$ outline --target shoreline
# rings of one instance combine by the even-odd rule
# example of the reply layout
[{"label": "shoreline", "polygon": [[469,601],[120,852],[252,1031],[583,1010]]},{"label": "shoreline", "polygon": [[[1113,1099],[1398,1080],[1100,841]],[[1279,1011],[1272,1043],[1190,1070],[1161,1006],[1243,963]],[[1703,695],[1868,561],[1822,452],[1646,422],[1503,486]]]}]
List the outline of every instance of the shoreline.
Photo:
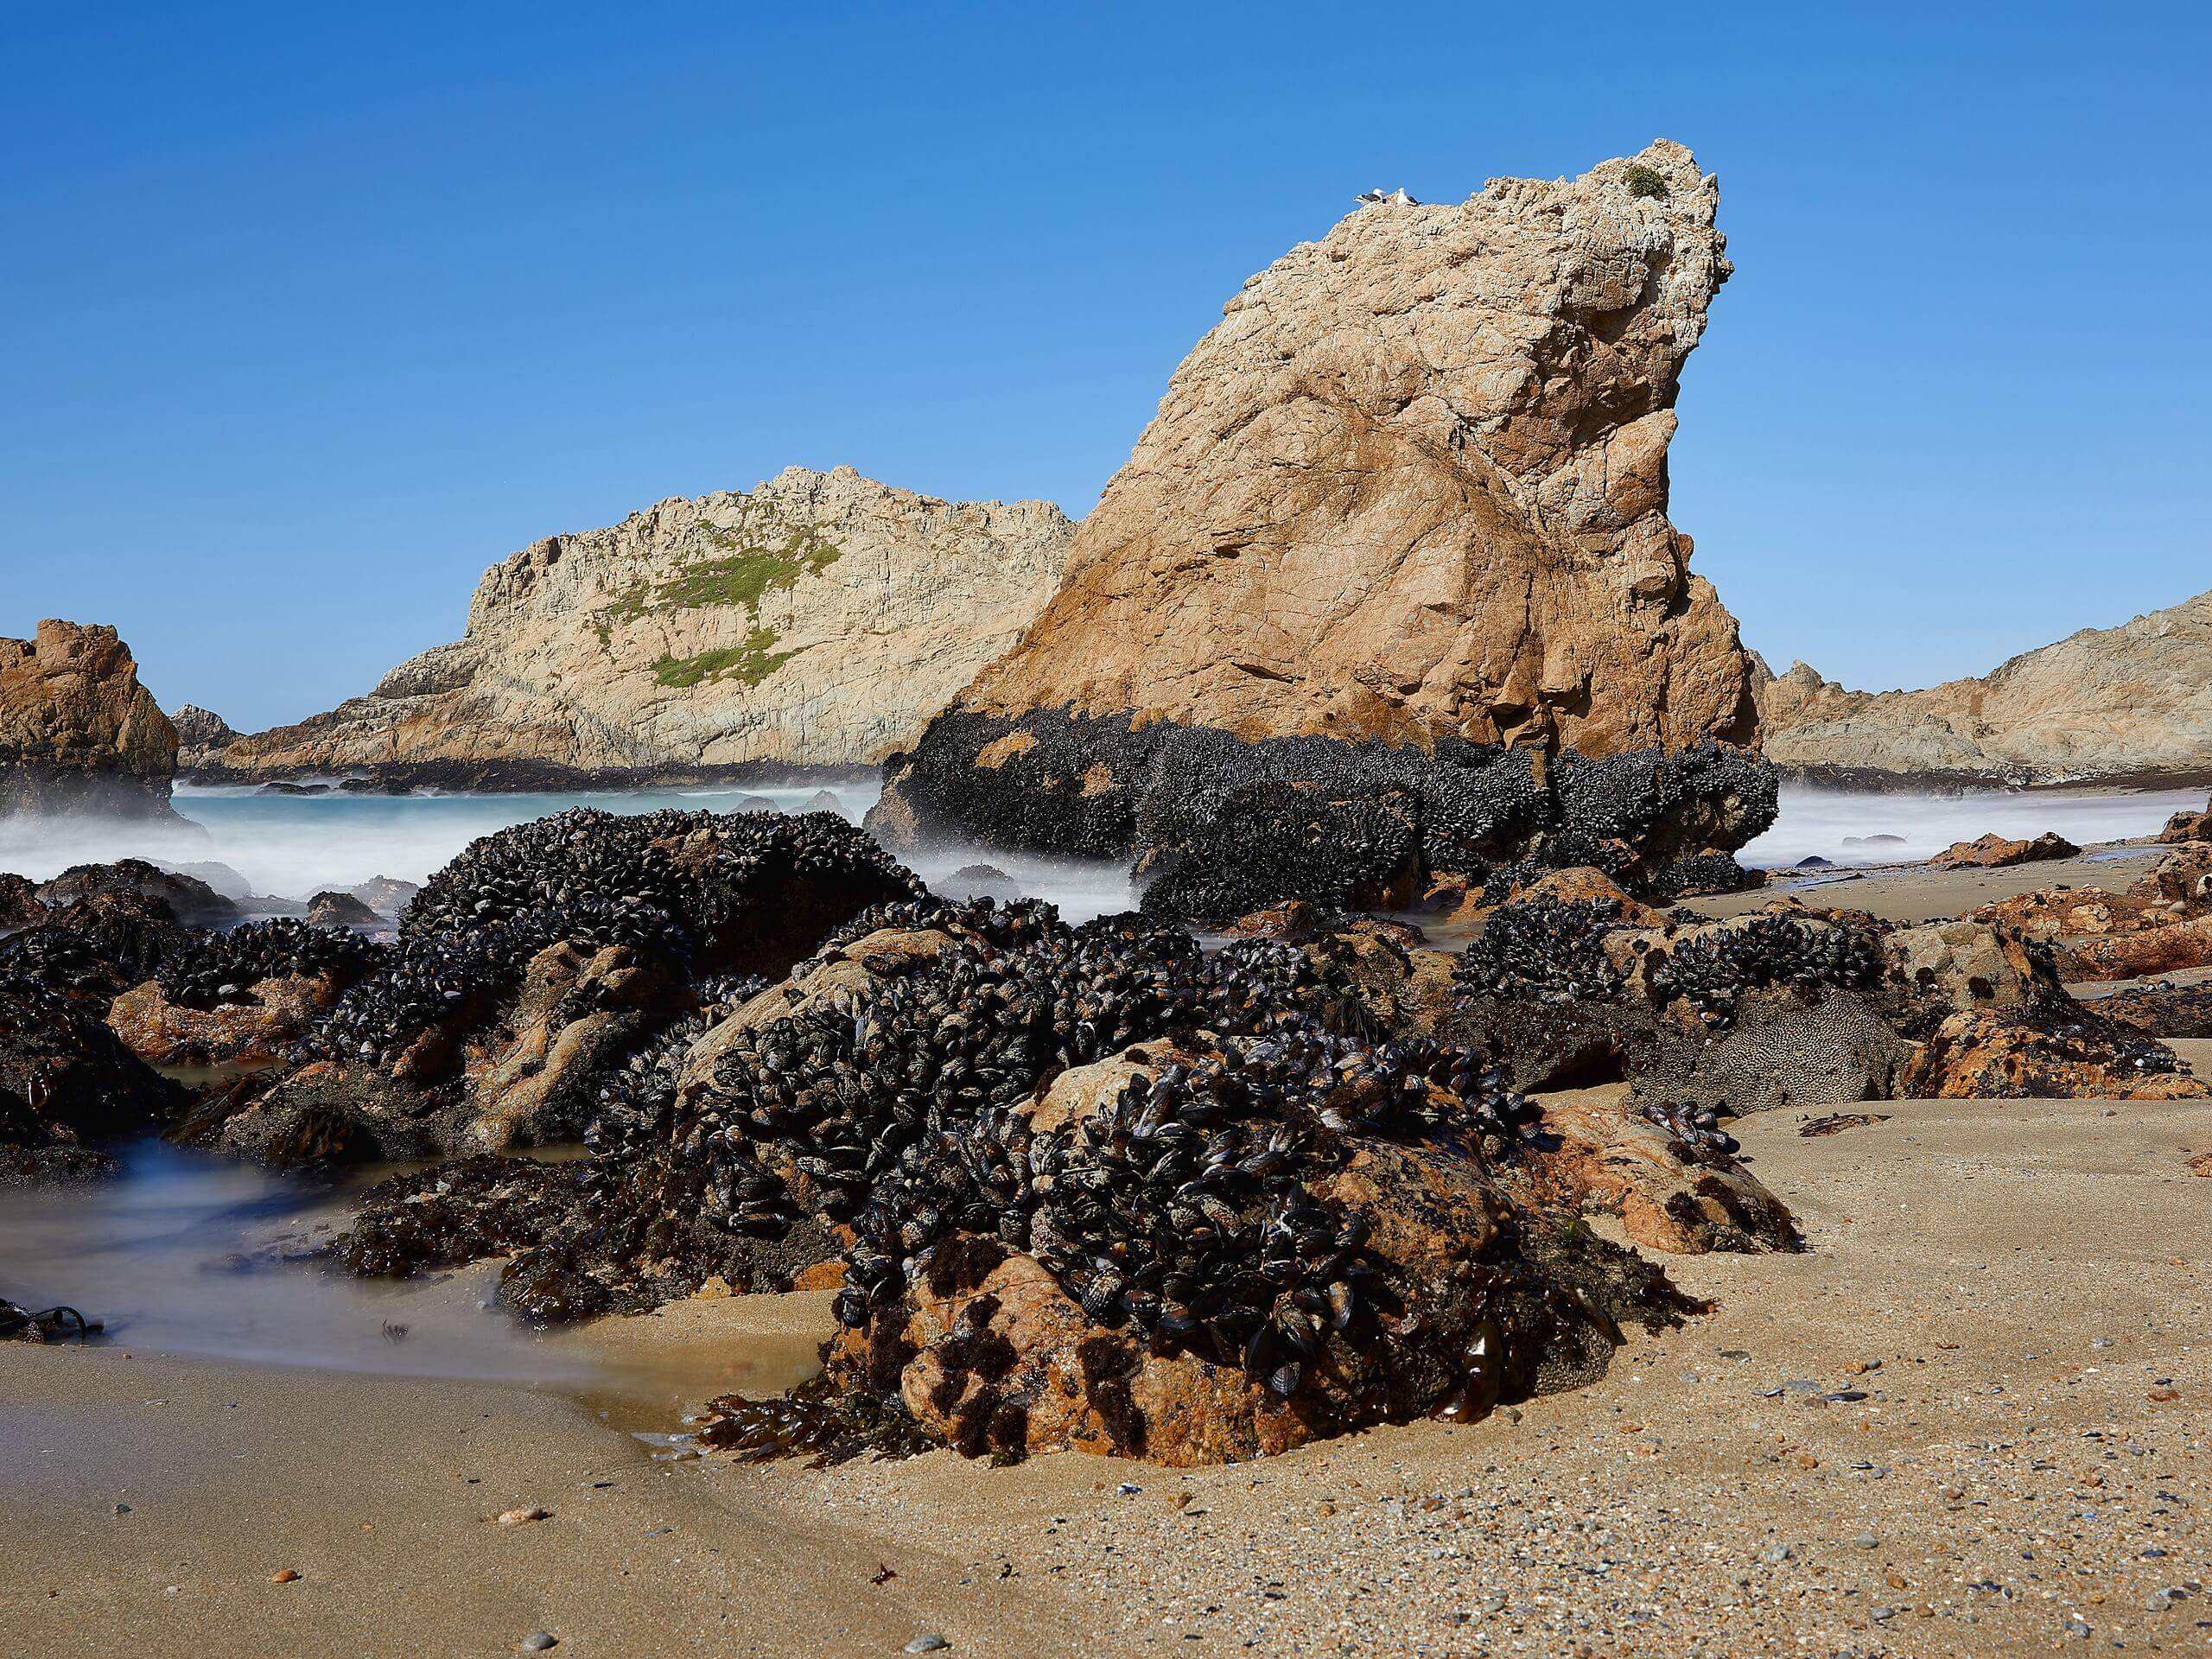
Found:
[{"label": "shoreline", "polygon": [[[2212,1112],[2201,1103],[1878,1102],[1878,1122],[1806,1140],[1790,1112],[1738,1123],[1755,1170],[1800,1212],[1806,1254],[1657,1258],[1713,1311],[1622,1348],[1601,1381],[1466,1425],[1389,1427],[1249,1464],[1185,1471],[1063,1452],[1001,1470],[944,1453],[820,1471],[709,1456],[663,1464],[573,1400],[509,1386],[218,1366],[107,1348],[0,1348],[12,1499],[0,1512],[0,1611],[40,1653],[501,1652],[542,1629],[566,1652],[874,1655],[940,1631],[958,1654],[1328,1652],[1355,1655],[1646,1650],[1723,1656],[1815,1639],[1830,1649],[2013,1654],[2065,1640],[2077,1618],[2098,1635],[2193,1638],[2209,1604],[2184,1590],[2205,1541],[2191,1508],[2162,1500],[2200,1459],[2191,1405],[2212,1388],[2202,1277],[2175,1252],[2174,1205],[2204,1199],[2186,1160],[2212,1141]],[[800,1313],[677,1303],[677,1329],[700,1319]],[[553,1510],[548,1521],[504,1529],[486,1518],[522,1503]]]}]

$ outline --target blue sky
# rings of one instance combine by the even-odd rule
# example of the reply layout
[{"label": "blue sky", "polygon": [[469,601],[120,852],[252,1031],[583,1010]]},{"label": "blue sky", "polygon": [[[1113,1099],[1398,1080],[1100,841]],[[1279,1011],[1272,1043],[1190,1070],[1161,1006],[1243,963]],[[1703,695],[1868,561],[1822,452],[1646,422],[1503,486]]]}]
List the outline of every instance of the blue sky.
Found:
[{"label": "blue sky", "polygon": [[201,3],[0,8],[0,143],[8,250],[0,271],[0,633],[52,613],[117,623],[163,702],[202,702],[249,728],[325,709],[410,652],[454,636],[481,569],[541,534],[603,524],[664,496],[747,486],[789,464],[838,464],[944,497],[1046,497],[1085,512],[1151,412],[1170,372],[1248,273],[1330,226],[1370,183],[1456,200],[1498,174],[1560,175],[1666,135],[1719,172],[1737,274],[1685,376],[1673,512],[1756,648],[1863,685],[1923,684],[2212,587],[2203,387],[2212,381],[2212,170],[2202,116],[2212,27],[2199,7],[1578,6],[1554,22],[1488,6],[934,6],[481,3],[340,8]]}]

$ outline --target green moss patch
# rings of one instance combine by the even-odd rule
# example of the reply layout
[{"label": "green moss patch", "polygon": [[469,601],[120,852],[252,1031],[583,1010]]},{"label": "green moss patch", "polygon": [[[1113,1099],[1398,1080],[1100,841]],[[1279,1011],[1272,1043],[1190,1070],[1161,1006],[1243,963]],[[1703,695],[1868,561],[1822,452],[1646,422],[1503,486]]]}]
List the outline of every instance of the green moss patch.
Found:
[{"label": "green moss patch", "polygon": [[654,664],[655,683],[670,689],[687,689],[706,683],[735,682],[755,688],[796,653],[772,650],[779,637],[773,630],[756,626],[743,645],[680,658],[664,656]]}]

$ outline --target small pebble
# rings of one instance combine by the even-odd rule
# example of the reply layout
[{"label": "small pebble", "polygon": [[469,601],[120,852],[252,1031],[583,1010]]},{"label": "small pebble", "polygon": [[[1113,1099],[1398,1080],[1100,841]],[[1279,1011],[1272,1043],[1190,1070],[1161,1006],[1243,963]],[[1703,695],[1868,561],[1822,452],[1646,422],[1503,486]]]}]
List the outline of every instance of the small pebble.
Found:
[{"label": "small pebble", "polygon": [[302,1576],[295,1570],[288,1568],[273,1573],[269,1576],[271,1583],[285,1584],[296,1581]]},{"label": "small pebble", "polygon": [[906,1644],[903,1651],[909,1655],[939,1651],[950,1649],[951,1645],[949,1640],[940,1635],[931,1633],[918,1636]]},{"label": "small pebble", "polygon": [[542,1508],[530,1507],[514,1509],[500,1513],[497,1518],[498,1524],[503,1527],[513,1527],[549,1519],[550,1512]]},{"label": "small pebble", "polygon": [[557,1645],[558,1638],[550,1633],[539,1631],[530,1633],[523,1637],[518,1645],[522,1650],[534,1652],[545,1651]]}]

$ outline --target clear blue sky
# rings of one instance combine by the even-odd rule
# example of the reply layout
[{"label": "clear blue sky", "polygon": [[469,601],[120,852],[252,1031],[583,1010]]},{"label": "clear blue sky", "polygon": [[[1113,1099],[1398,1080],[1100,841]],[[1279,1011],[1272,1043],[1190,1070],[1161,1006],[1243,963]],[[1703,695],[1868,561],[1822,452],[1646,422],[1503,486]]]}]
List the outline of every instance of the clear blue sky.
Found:
[{"label": "clear blue sky", "polygon": [[1863,684],[1924,683],[2212,587],[2204,391],[2212,382],[2212,163],[2205,137],[2212,28],[2202,6],[1603,6],[1392,5],[881,6],[118,3],[1,8],[0,633],[51,613],[117,623],[163,702],[200,701],[247,728],[302,716],[365,688],[393,661],[454,635],[480,569],[540,534],[607,524],[664,496],[748,486],[787,464],[837,464],[945,497],[1049,497],[1081,513],[1127,452],[1175,365],[1248,273],[1331,226],[1371,183],[1456,200],[1497,174],[1561,175],[1666,135],[1719,172],[1737,275],[1687,373],[1674,512],[1757,649]]}]

